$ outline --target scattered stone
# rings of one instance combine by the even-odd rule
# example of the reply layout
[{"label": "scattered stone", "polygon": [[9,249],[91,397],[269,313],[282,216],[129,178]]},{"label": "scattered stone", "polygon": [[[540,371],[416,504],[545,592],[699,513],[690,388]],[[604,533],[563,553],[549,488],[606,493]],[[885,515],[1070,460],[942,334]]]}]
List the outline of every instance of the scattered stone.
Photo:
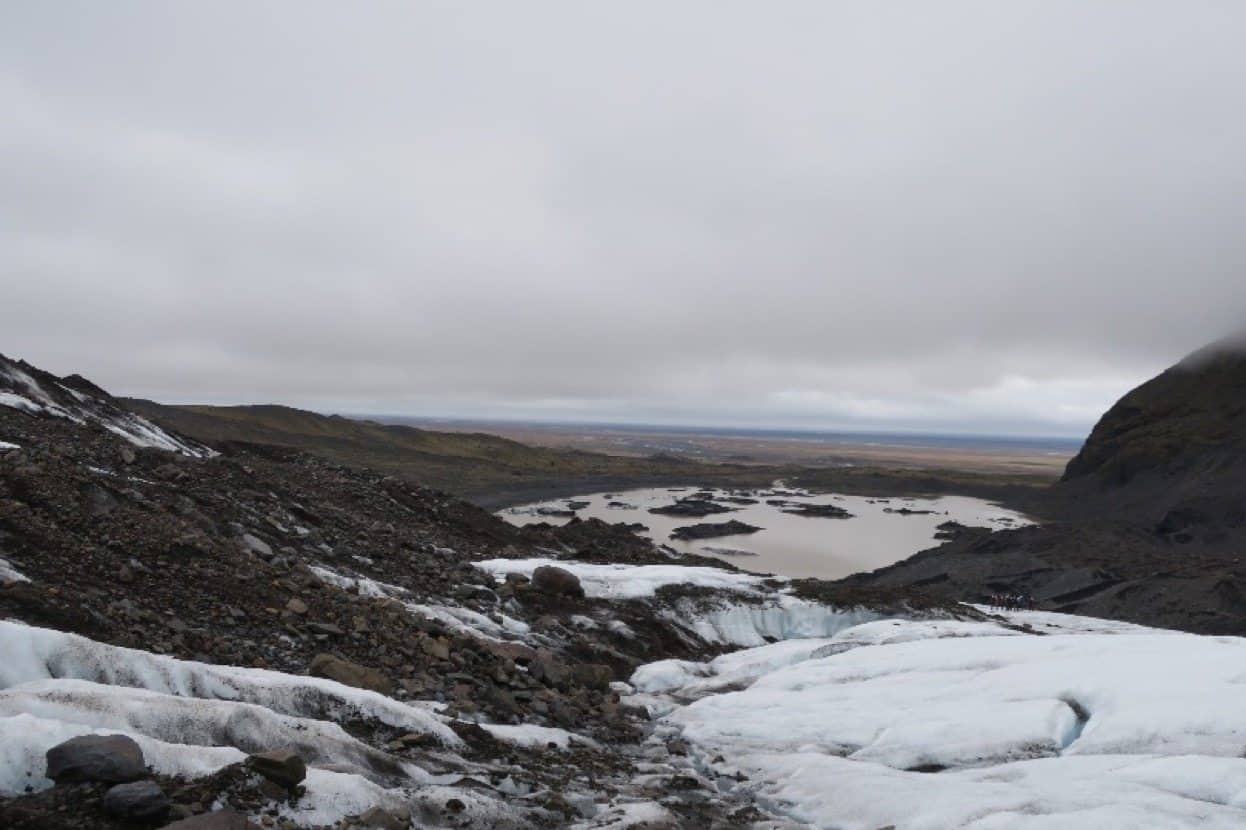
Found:
[{"label": "scattered stone", "polygon": [[307,614],[309,609],[306,603],[302,600],[296,597],[289,599],[286,605],[287,610],[293,613],[301,616]]},{"label": "scattered stone", "polygon": [[249,820],[245,815],[230,809],[226,809],[213,812],[205,813],[170,823],[160,830],[259,830],[258,826]]},{"label": "scattered stone", "polygon": [[102,802],[102,807],[105,812],[113,817],[128,821],[153,822],[164,818],[169,813],[170,801],[158,784],[148,779],[115,785],[105,793]]},{"label": "scattered stone", "polygon": [[532,587],[543,593],[555,596],[565,596],[577,598],[583,598],[585,594],[579,579],[576,575],[565,569],[555,566],[545,565],[535,569],[532,576]]},{"label": "scattered stone", "polygon": [[124,783],[144,777],[147,773],[142,750],[134,740],[124,735],[84,735],[67,740],[46,751],[47,777],[59,784],[79,782]]},{"label": "scattered stone", "polygon": [[250,767],[269,780],[290,790],[294,790],[306,777],[307,769],[304,759],[291,749],[280,749],[250,755],[246,761]]},{"label": "scattered stone", "polygon": [[326,678],[358,688],[367,689],[391,696],[395,687],[393,681],[378,670],[326,653],[320,653],[315,656],[309,666],[309,673],[314,676]]}]

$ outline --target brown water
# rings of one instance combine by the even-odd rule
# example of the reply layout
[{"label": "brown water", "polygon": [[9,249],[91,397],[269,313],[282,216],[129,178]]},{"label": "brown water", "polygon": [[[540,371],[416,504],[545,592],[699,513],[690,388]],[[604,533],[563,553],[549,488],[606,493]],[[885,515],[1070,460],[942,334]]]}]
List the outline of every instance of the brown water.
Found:
[{"label": "brown water", "polygon": [[[932,499],[888,498],[881,499],[843,495],[815,495],[778,486],[764,490],[705,490],[734,511],[697,518],[651,514],[647,510],[699,492],[694,488],[654,488],[591,494],[509,508],[498,514],[518,526],[539,521],[561,524],[570,519],[537,515],[536,508],[566,508],[568,501],[590,502],[575,513],[581,518],[597,518],[609,522],[643,523],[648,529],[644,534],[677,551],[715,556],[748,570],[798,577],[837,578],[886,566],[939,543],[934,537],[937,525],[952,519],[966,525],[999,529],[1030,524],[1026,516],[979,499],[961,496],[946,496]],[[675,528],[701,523],[719,523],[734,520],[764,528],[756,533],[682,542],[668,538]],[[773,498],[812,504],[835,504],[855,515],[847,519],[799,516],[783,512],[781,507],[764,503]],[[758,504],[736,505],[720,500],[728,496],[744,496],[760,499]],[[889,513],[887,509],[932,510],[932,514],[908,515]],[[607,507],[610,501],[626,503],[627,507]]]}]

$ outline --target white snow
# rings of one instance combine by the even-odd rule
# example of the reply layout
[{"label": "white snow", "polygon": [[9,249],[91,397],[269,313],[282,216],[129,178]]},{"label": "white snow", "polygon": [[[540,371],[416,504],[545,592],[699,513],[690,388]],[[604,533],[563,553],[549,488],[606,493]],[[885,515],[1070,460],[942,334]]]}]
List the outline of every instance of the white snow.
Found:
[{"label": "white snow", "polygon": [[13,393],[5,391],[0,391],[0,406],[4,406],[17,409],[34,414],[42,412],[44,407],[23,396]]},{"label": "white snow", "polygon": [[293,804],[285,803],[280,806],[278,815],[294,820],[299,826],[332,826],[346,817],[359,815],[374,807],[392,810],[401,810],[407,807],[409,793],[401,789],[387,789],[359,775],[330,770],[309,768],[303,784],[307,792]]},{"label": "white snow", "polygon": [[586,737],[575,734],[563,729],[529,724],[512,725],[481,723],[478,725],[498,740],[528,748],[544,749],[552,745],[559,749],[566,749],[575,744],[595,746],[596,742]]},{"label": "white snow", "polygon": [[559,567],[578,576],[587,597],[607,599],[635,599],[653,596],[658,588],[669,585],[686,584],[692,586],[755,593],[765,578],[759,576],[737,573],[710,567],[670,565],[639,565],[586,563],[545,558],[524,559],[495,559],[476,562],[475,566],[493,574],[500,583],[508,573],[518,573],[530,577],[536,568],[547,565]]},{"label": "white snow", "polygon": [[745,686],[760,677],[777,669],[808,659],[823,646],[834,641],[830,637],[788,640],[726,654],[706,663],[669,659],[643,665],[634,672],[628,683],[638,692],[650,694],[678,691],[682,696],[693,698],[739,686]]},{"label": "white snow", "polygon": [[16,449],[20,449],[20,445],[6,441],[0,440],[0,451]]},{"label": "white snow", "polygon": [[[225,766],[246,760],[246,753],[231,746],[198,746],[159,740],[134,730],[112,727],[97,728],[83,722],[46,718],[27,713],[0,717],[0,796],[10,796],[51,787],[52,783],[46,776],[46,750],[70,738],[85,734],[126,734],[138,743],[143,752],[145,762],[159,774],[192,778],[204,776]],[[293,805],[282,805],[280,814],[306,825],[330,825],[347,816],[359,814],[375,806],[401,810],[410,796],[404,789],[385,789],[362,775],[312,767],[304,782],[306,793]]]},{"label": "white snow", "polygon": [[311,764],[342,764],[353,770],[381,775],[405,772],[408,777],[423,778],[424,773],[415,766],[398,767],[385,755],[350,736],[336,723],[279,714],[263,706],[239,702],[179,697],[140,689],[104,685],[81,680],[58,680],[33,681],[0,691],[0,718],[26,714],[50,721],[140,735],[165,743],[207,747],[229,746],[248,754],[280,747],[294,747]]},{"label": "white snow", "polygon": [[[1007,623],[888,619],[865,623],[820,641],[782,643],[728,655],[706,664],[665,661],[640,668],[630,681],[640,692],[693,703],[670,712],[663,722],[681,730],[698,762],[726,774],[741,772],[761,802],[814,827],[866,830],[893,825],[897,830],[1184,827],[1246,827],[1246,711],[1240,700],[1246,681],[1246,639],[1190,635],[1054,614],[1018,612],[1001,615]],[[1012,628],[1019,625],[1057,633],[1041,636]]]},{"label": "white snow", "polygon": [[196,777],[208,774],[222,767],[245,759],[245,753],[232,747],[186,746],[153,739],[144,735],[117,729],[101,729],[79,722],[44,718],[23,712],[0,717],[0,795],[10,796],[22,793],[28,787],[36,791],[53,785],[45,776],[46,766],[45,755],[48,749],[70,738],[86,734],[128,734],[140,745],[146,762],[160,774]]},{"label": "white snow", "polygon": [[80,636],[0,620],[0,690],[42,679],[68,678],[148,690],[176,696],[253,703],[278,713],[299,717],[347,721],[355,719],[376,720],[396,728],[430,734],[449,746],[461,745],[461,740],[435,715],[424,708],[396,701],[383,695],[319,678],[291,675],[274,671],[185,661],[138,650],[102,644]]},{"label": "white snow", "polygon": [[1093,633],[1116,634],[1155,634],[1163,630],[1120,621],[1040,611],[996,611],[985,605],[973,605],[972,607],[986,614],[1002,618],[1009,623],[1023,628],[1027,626],[1037,633]]},{"label": "white snow", "polygon": [[676,818],[664,807],[655,801],[637,801],[628,803],[624,802],[614,802],[591,820],[572,825],[572,830],[623,830],[627,828],[668,827]]},{"label": "white snow", "polygon": [[343,575],[322,566],[310,566],[310,570],[322,581],[344,590],[354,590],[362,597],[382,598],[400,597],[406,595],[407,591],[401,587],[363,577],[355,577]]},{"label": "white snow", "polygon": [[11,562],[4,558],[0,558],[0,585],[9,584],[20,582],[28,582],[31,580],[14,567]]},{"label": "white snow", "polygon": [[[615,600],[632,600],[653,597],[658,588],[670,585],[684,585],[721,590],[743,595],[739,602],[722,597],[695,600],[677,599],[673,608],[660,611],[670,622],[709,643],[743,646],[758,646],[775,640],[827,637],[856,624],[880,617],[879,613],[863,608],[839,609],[768,589],[764,584],[770,578],[700,566],[601,564],[540,558],[518,560],[494,559],[473,563],[502,582],[510,572],[530,576],[539,566],[550,565],[565,569],[578,577],[587,597]],[[610,623],[611,630],[629,637],[635,634],[621,622]]]},{"label": "white snow", "polygon": [[444,605],[433,605],[417,603],[403,603],[409,611],[418,616],[438,621],[453,631],[480,639],[498,641],[496,640],[508,639],[508,635],[521,636],[529,632],[529,625],[520,621],[501,614],[501,622],[496,622],[483,614],[464,607]]},{"label": "white snow", "polygon": [[760,601],[735,603],[719,599],[706,602],[679,601],[675,610],[662,612],[670,621],[696,635],[707,642],[748,647],[759,646],[777,640],[804,638],[824,638],[862,622],[879,618],[882,614],[865,608],[839,609],[784,594],[776,594]]},{"label": "white snow", "polygon": [[311,566],[311,570],[324,582],[346,590],[354,590],[362,597],[399,599],[408,611],[417,616],[437,621],[456,632],[481,639],[496,641],[529,634],[530,627],[522,621],[503,615],[496,621],[476,611],[459,606],[426,604],[401,600],[410,593],[406,588],[358,576],[347,576],[322,566]]}]

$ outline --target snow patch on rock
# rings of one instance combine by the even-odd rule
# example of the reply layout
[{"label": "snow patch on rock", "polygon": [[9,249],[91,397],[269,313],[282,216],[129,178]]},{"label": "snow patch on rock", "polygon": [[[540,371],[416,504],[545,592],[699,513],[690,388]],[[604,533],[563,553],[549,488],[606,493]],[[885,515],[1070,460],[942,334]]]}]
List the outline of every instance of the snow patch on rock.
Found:
[{"label": "snow patch on rock", "polygon": [[479,726],[498,740],[526,748],[543,749],[551,746],[564,750],[569,748],[574,744],[590,746],[598,746],[595,741],[560,728],[526,724],[513,725],[480,723]]},{"label": "snow patch on rock", "polygon": [[11,562],[4,558],[0,558],[0,585],[22,582],[30,582],[30,579],[15,568]]},{"label": "snow patch on rock", "polygon": [[211,457],[218,454],[207,447],[177,438],[143,417],[120,407],[110,400],[101,399],[70,388],[61,383],[55,383],[52,390],[14,363],[0,356],[0,383],[9,388],[0,391],[0,405],[20,410],[29,414],[63,418],[78,424],[95,423],[136,446],[157,448],[199,458]]}]

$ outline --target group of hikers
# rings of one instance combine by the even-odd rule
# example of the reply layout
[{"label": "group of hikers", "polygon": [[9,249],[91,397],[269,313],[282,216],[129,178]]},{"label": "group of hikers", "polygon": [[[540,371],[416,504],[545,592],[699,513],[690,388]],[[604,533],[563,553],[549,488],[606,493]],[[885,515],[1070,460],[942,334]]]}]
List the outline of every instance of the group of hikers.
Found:
[{"label": "group of hikers", "polygon": [[1028,594],[1001,594],[991,594],[988,599],[988,603],[993,610],[1035,610],[1035,604],[1033,596]]}]

